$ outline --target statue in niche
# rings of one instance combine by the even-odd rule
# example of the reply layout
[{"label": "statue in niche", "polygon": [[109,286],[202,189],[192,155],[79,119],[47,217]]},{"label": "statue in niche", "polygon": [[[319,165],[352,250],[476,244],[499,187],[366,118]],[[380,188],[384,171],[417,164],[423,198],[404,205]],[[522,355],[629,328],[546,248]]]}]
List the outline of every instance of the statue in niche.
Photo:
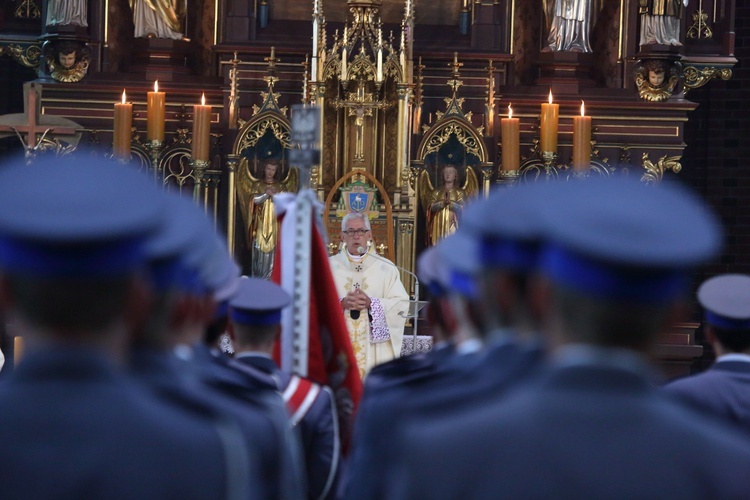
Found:
[{"label": "statue in niche", "polygon": [[[284,169],[282,159],[267,150],[265,157],[260,162],[244,157],[239,164],[237,191],[241,211],[245,225],[247,242],[251,252],[251,275],[269,280],[273,267],[273,257],[278,238],[278,224],[275,212],[273,196],[281,192],[296,192],[298,185],[297,169],[292,168]],[[255,175],[251,170],[251,163],[257,164]]]},{"label": "statue in niche", "polygon": [[587,53],[592,52],[589,38],[591,30],[602,7],[604,0],[543,0],[543,6],[547,21],[548,33],[546,45],[541,52],[564,51]]},{"label": "statue in niche", "polygon": [[640,45],[659,44],[677,46],[682,46],[680,39],[680,21],[688,4],[688,0],[639,0],[639,10],[641,22],[640,31]]},{"label": "statue in niche", "polygon": [[184,21],[186,13],[186,0],[129,0],[133,15],[133,20],[135,28],[134,37],[139,38],[160,38],[189,41],[184,34]]},{"label": "statue in niche", "polygon": [[[463,164],[465,162],[442,163],[438,159],[437,176],[437,186],[433,186],[430,176],[430,172],[426,169],[420,174],[419,185],[420,199],[426,216],[427,234],[427,245],[434,245],[442,238],[456,231],[458,227],[458,216],[467,200],[476,195],[478,191],[478,180],[472,168]],[[454,160],[456,155],[447,153],[448,160]],[[460,178],[463,174],[464,180],[462,184]]]}]

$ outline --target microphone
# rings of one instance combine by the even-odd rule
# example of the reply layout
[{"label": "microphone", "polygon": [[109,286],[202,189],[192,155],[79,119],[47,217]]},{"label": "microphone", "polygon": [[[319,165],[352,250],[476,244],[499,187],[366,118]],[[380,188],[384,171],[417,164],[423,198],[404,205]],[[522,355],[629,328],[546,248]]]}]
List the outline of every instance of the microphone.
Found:
[{"label": "microphone", "polygon": [[[360,310],[350,310],[350,315],[351,319],[355,320],[359,319],[361,312]],[[365,248],[361,246],[357,247],[357,251],[360,255],[364,255],[365,251]]]},{"label": "microphone", "polygon": [[[415,282],[414,291],[414,301],[419,301],[419,280],[417,275],[409,270],[399,266],[389,260],[382,257],[376,252],[373,252],[371,255],[376,258],[391,265],[413,277]],[[364,252],[364,247],[358,247],[358,252]],[[368,250],[372,242],[367,241]],[[416,330],[416,320],[415,322],[415,332]],[[407,314],[407,318],[411,317]]]}]

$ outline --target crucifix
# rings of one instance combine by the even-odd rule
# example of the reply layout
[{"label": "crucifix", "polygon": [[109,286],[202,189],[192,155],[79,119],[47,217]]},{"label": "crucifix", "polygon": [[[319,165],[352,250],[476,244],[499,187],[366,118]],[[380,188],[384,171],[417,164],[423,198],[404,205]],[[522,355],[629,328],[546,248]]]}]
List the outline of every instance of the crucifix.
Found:
[{"label": "crucifix", "polygon": [[[61,117],[42,115],[39,111],[40,93],[36,84],[27,84],[26,90],[27,98],[25,105],[25,112],[21,114],[11,114],[0,117],[0,134],[12,132],[16,134],[24,147],[27,157],[38,151],[48,134],[53,134],[57,136],[77,136],[79,127],[76,123]],[[77,138],[73,137],[68,141],[77,145]]]},{"label": "crucifix", "polygon": [[348,108],[348,116],[355,117],[354,123],[355,127],[355,149],[353,159],[355,163],[365,163],[364,147],[365,125],[365,117],[373,117],[373,109],[386,109],[391,105],[385,101],[376,100],[373,93],[365,92],[365,81],[360,79],[356,92],[349,92],[346,100],[333,102],[335,106],[341,108]]}]

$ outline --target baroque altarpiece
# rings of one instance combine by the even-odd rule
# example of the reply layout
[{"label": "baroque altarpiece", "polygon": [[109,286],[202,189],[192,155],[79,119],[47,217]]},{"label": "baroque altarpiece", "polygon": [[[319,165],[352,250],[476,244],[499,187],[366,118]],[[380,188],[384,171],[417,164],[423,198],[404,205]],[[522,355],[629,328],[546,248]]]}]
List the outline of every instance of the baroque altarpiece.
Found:
[{"label": "baroque altarpiece", "polygon": [[[191,194],[209,210],[247,274],[268,275],[274,240],[272,194],[298,189],[298,178],[290,161],[290,105],[303,103],[320,107],[320,164],[313,169],[312,184],[324,206],[332,253],[337,248],[340,219],[349,210],[370,215],[376,248],[402,268],[412,269],[419,251],[456,228],[456,213],[472,196],[484,196],[497,185],[579,175],[609,175],[619,169],[650,183],[679,173],[684,150],[683,127],[699,103],[690,101],[690,90],[733,75],[735,0],[183,0],[72,0],[16,0],[5,3],[0,43],[2,54],[35,71],[39,78],[25,86],[25,112],[0,116],[0,134],[24,148],[30,163],[37,154],[113,154],[114,104],[125,91],[133,110],[126,161],[152,173],[156,181]],[[193,115],[202,94],[210,111],[209,160],[194,161]],[[164,94],[163,137],[152,138],[147,103],[155,80]],[[552,145],[541,105],[552,102],[557,106]],[[573,117],[590,116],[589,135],[580,135]],[[506,137],[503,131],[511,112],[518,132]],[[413,286],[411,277],[403,274],[407,289]]]}]

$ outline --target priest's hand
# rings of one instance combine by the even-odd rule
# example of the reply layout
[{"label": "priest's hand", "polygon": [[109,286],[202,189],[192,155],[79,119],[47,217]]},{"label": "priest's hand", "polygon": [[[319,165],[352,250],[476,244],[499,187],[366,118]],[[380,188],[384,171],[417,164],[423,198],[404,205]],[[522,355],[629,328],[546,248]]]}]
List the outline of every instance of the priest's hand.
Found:
[{"label": "priest's hand", "polygon": [[361,305],[360,309],[369,309],[371,305],[371,301],[370,297],[366,294],[358,287],[354,292],[359,305]]},{"label": "priest's hand", "polygon": [[346,310],[359,310],[368,309],[370,305],[370,300],[368,296],[363,292],[359,288],[347,293],[347,295],[341,300],[342,308]]}]

